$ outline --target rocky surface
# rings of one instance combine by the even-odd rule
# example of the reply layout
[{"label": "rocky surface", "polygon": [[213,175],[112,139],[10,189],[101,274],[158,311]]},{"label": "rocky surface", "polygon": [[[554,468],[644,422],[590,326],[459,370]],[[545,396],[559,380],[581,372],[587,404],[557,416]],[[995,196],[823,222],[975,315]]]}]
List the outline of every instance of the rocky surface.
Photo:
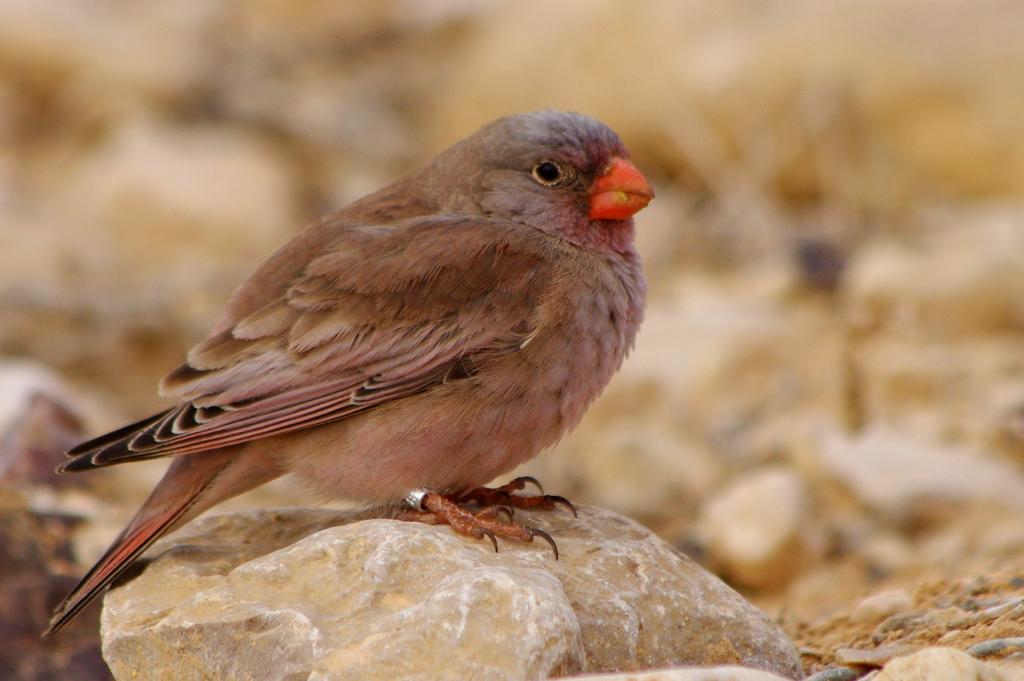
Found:
[{"label": "rocky surface", "polygon": [[[999,577],[980,577],[951,581],[938,578],[923,582],[911,593],[891,589],[872,594],[847,611],[810,623],[790,623],[796,639],[804,644],[805,659],[813,660],[812,666],[838,665],[859,669],[862,674],[879,667],[895,665],[887,679],[921,679],[944,678],[939,670],[947,668],[953,673],[961,667],[981,670],[991,668],[1011,679],[1024,678],[1024,661],[1019,654],[1019,645],[1004,645],[1016,641],[1024,629],[1024,579],[1016,576]],[[931,645],[947,646],[939,651],[922,651],[920,659],[914,653]],[[928,673],[906,671],[919,667],[932,669]],[[976,678],[953,675],[948,678]]]},{"label": "rocky surface", "polygon": [[103,613],[104,656],[117,678],[277,679],[295,678],[350,679],[530,679],[584,672],[635,670],[675,665],[742,664],[796,678],[801,674],[795,650],[778,627],[723,583],[638,525],[616,514],[585,506],[576,520],[551,514],[523,514],[523,521],[541,523],[557,538],[562,558],[556,562],[547,546],[503,543],[497,555],[487,544],[455,536],[448,528],[381,519],[353,523],[353,515],[334,511],[282,510],[209,517],[166,541],[142,575],[108,594]]}]

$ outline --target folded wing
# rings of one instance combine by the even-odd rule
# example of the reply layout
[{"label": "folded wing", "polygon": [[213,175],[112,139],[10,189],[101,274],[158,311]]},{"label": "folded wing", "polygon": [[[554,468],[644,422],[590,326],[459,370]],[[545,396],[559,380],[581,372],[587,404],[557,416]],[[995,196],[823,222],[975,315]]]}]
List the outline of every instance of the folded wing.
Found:
[{"label": "folded wing", "polygon": [[[333,226],[316,245],[300,238],[274,256],[294,270],[267,293],[263,282],[263,300],[253,298],[245,285],[235,298],[249,296],[234,316],[221,323],[213,335],[189,351],[187,361],[163,379],[161,393],[181,399],[180,405],[71,449],[63,470],[76,470],[173,454],[198,453],[327,423],[451,380],[471,380],[477,365],[492,353],[517,352],[532,332],[538,293],[545,288],[547,270],[542,234],[511,222],[447,216],[407,220],[384,226]],[[310,251],[308,257],[289,248]]]}]

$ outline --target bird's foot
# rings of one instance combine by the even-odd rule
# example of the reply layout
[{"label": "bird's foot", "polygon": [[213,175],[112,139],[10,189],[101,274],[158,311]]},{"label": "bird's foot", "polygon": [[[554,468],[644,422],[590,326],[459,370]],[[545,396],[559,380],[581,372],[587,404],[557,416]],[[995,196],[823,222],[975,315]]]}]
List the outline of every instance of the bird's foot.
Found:
[{"label": "bird's foot", "polygon": [[533,542],[534,538],[539,537],[551,546],[556,560],[559,556],[557,545],[549,533],[537,528],[516,524],[513,518],[514,512],[510,504],[490,504],[475,513],[461,508],[462,496],[454,499],[436,492],[427,492],[410,496],[407,501],[412,508],[398,515],[398,519],[434,524],[447,524],[457,533],[479,539],[487,537],[498,552],[498,537],[520,540],[529,543]]},{"label": "bird's foot", "polygon": [[[484,508],[498,506],[526,509],[547,510],[553,510],[560,505],[567,508],[573,513],[574,517],[578,517],[575,506],[567,499],[561,496],[544,494],[543,488],[535,478],[527,476],[517,478],[506,484],[496,488],[478,487],[463,493],[458,499],[459,504],[472,503]],[[534,486],[540,491],[540,495],[522,495],[514,493],[524,490],[528,484]]]}]

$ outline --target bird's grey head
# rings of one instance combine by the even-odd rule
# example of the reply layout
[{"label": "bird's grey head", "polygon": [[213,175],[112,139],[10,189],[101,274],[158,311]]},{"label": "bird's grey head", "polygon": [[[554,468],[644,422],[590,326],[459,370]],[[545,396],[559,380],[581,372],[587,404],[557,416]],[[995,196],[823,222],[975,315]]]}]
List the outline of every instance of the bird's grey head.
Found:
[{"label": "bird's grey head", "polygon": [[[603,123],[582,114],[546,110],[503,117],[495,121],[439,156],[432,168],[450,190],[447,208],[458,212],[479,214],[523,223],[586,247],[601,250],[631,247],[633,228],[631,216],[648,202],[653,195],[644,179],[628,161],[629,155],[618,135]],[[609,173],[629,175],[628,186],[612,183],[607,186]],[[603,200],[594,198],[604,191]]]}]

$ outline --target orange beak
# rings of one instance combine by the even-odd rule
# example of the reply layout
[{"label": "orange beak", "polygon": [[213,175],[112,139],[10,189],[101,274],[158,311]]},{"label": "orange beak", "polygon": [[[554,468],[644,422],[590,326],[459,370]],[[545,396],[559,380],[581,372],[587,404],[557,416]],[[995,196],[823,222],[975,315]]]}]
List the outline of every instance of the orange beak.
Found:
[{"label": "orange beak", "polygon": [[635,166],[622,158],[614,157],[604,171],[594,182],[590,191],[589,218],[604,220],[625,220],[644,208],[655,195],[644,177]]}]

